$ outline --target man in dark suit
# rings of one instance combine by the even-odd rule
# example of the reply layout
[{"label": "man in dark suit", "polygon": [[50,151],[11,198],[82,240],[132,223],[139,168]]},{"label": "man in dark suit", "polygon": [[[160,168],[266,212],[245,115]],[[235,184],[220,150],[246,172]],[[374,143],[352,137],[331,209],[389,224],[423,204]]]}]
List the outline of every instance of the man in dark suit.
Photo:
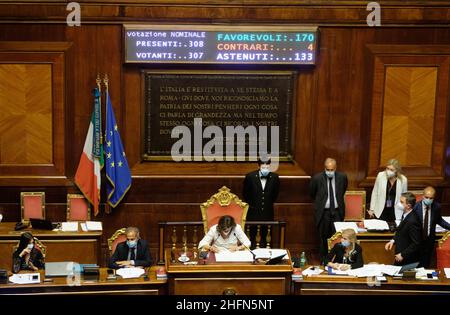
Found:
[{"label": "man in dark suit", "polygon": [[406,192],[401,194],[400,200],[401,208],[403,208],[403,213],[401,222],[397,228],[394,239],[384,245],[386,250],[392,250],[395,243],[395,265],[405,265],[419,261],[420,255],[421,227],[419,219],[413,209],[416,202],[416,198],[414,194],[410,192]]},{"label": "man in dark suit", "polygon": [[[274,221],[274,204],[278,196],[280,183],[278,174],[270,171],[271,160],[262,161],[260,158],[258,161],[259,170],[247,174],[244,180],[243,189],[243,200],[249,204],[249,209],[246,217],[247,221]],[[267,227],[265,226],[261,228],[261,247],[266,243],[265,239],[267,234]],[[255,242],[256,227],[252,227],[250,231],[250,240]]]},{"label": "man in dark suit", "polygon": [[322,264],[325,260],[328,252],[327,244],[327,240],[335,233],[334,222],[343,221],[345,216],[345,207],[344,196],[348,186],[348,182],[346,174],[340,172],[336,172],[337,164],[335,159],[327,158],[324,163],[325,169],[324,171],[317,174],[311,179],[310,186],[310,195],[314,202],[314,215],[320,241],[319,249]]},{"label": "man in dark suit", "polygon": [[423,200],[415,204],[414,211],[416,213],[422,227],[422,237],[420,259],[420,267],[429,268],[434,251],[436,234],[435,233],[435,229],[437,224],[450,231],[450,224],[443,219],[441,215],[441,207],[439,203],[434,200],[435,196],[435,189],[428,185],[423,192]]},{"label": "man in dark suit", "polygon": [[138,266],[147,267],[152,264],[151,257],[149,251],[147,242],[139,238],[139,229],[135,227],[128,227],[125,232],[127,240],[118,244],[114,252],[109,261],[109,267],[116,269],[126,267],[131,267]]}]

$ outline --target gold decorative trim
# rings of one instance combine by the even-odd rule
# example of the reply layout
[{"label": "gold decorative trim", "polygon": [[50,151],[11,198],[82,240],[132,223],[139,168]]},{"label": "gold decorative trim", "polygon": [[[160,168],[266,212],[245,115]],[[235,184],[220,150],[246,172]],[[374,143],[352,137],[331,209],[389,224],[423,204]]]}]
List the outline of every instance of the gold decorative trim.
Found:
[{"label": "gold decorative trim", "polygon": [[33,196],[40,196],[41,198],[41,204],[42,218],[45,219],[45,192],[21,192],[21,216],[22,221],[24,221],[25,220],[24,215],[24,197]]},{"label": "gold decorative trim", "polygon": [[67,200],[66,219],[68,221],[74,221],[70,219],[71,203],[71,199],[76,199],[74,198],[82,199],[86,200],[87,208],[88,213],[87,218],[89,221],[91,218],[91,208],[90,204],[86,198],[81,194],[67,194]]},{"label": "gold decorative trim", "polygon": [[108,247],[110,252],[112,251],[112,245],[115,240],[121,235],[125,235],[125,232],[126,228],[122,228],[113,233],[115,234],[113,234],[107,241],[108,243]]},{"label": "gold decorative trim", "polygon": [[328,250],[329,252],[332,248],[332,246],[333,242],[342,237],[342,232],[337,232],[334,234],[327,240]]},{"label": "gold decorative trim", "polygon": [[450,231],[447,231],[438,242],[438,246],[439,248],[443,246],[443,245],[447,240],[448,239],[450,238]]},{"label": "gold decorative trim", "polygon": [[208,232],[208,226],[206,210],[210,207],[216,202],[222,207],[227,206],[234,202],[243,209],[241,221],[241,226],[244,231],[245,226],[246,218],[249,206],[248,204],[239,199],[239,197],[232,193],[228,187],[222,186],[217,193],[213,195],[210,199],[200,205],[205,234]]},{"label": "gold decorative trim", "polygon": [[366,191],[364,190],[360,190],[356,191],[346,191],[344,198],[345,201],[345,196],[350,195],[361,195],[362,197],[362,201],[361,214],[359,218],[353,217],[347,218],[345,215],[344,221],[359,221],[364,220],[365,216],[366,206]]}]

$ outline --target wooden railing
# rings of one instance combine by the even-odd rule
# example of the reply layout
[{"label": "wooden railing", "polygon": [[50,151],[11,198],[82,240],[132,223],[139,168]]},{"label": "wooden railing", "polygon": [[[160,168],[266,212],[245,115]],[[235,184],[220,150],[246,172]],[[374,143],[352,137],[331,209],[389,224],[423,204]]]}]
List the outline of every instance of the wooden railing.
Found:
[{"label": "wooden railing", "polygon": [[[159,233],[158,264],[164,264],[164,248],[171,248],[174,252],[178,248],[184,252],[191,251],[194,253],[198,253],[198,244],[204,235],[204,227],[202,221],[183,221],[179,222],[159,222]],[[267,233],[265,239],[265,243],[267,248],[275,247],[280,248],[285,248],[286,221],[246,221],[245,228],[246,235],[250,238],[250,228],[256,225],[256,235],[252,241],[253,248],[259,248],[261,243],[261,229],[263,226],[267,226]],[[276,247],[272,245],[276,243]]]}]

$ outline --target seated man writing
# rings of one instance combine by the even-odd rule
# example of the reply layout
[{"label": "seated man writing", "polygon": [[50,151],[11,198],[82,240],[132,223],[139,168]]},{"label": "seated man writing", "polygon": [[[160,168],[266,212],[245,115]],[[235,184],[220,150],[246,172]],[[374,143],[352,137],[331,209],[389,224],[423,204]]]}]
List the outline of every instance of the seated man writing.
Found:
[{"label": "seated man writing", "polygon": [[200,251],[209,251],[218,252],[225,249],[231,251],[243,250],[250,247],[251,243],[250,241],[243,231],[240,225],[236,224],[234,218],[230,216],[226,215],[220,218],[218,224],[214,225],[210,228],[208,232],[199,243],[199,247]]},{"label": "seated man writing", "polygon": [[139,229],[135,227],[128,227],[125,232],[127,239],[127,241],[118,244],[115,251],[111,257],[109,261],[109,268],[113,268],[116,269],[126,267],[132,267],[136,266],[147,267],[151,265],[152,263],[147,243],[145,240],[140,239],[139,234]]}]

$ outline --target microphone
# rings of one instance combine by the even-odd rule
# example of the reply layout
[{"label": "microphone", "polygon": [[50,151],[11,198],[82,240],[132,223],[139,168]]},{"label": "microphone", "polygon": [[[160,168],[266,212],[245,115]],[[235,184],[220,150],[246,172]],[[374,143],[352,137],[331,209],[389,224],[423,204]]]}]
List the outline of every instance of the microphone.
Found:
[{"label": "microphone", "polygon": [[253,262],[254,264],[256,260],[256,256],[252,250],[241,241],[238,237],[235,232],[233,233],[234,235],[237,239],[244,247],[246,249],[252,254],[253,258]]}]

